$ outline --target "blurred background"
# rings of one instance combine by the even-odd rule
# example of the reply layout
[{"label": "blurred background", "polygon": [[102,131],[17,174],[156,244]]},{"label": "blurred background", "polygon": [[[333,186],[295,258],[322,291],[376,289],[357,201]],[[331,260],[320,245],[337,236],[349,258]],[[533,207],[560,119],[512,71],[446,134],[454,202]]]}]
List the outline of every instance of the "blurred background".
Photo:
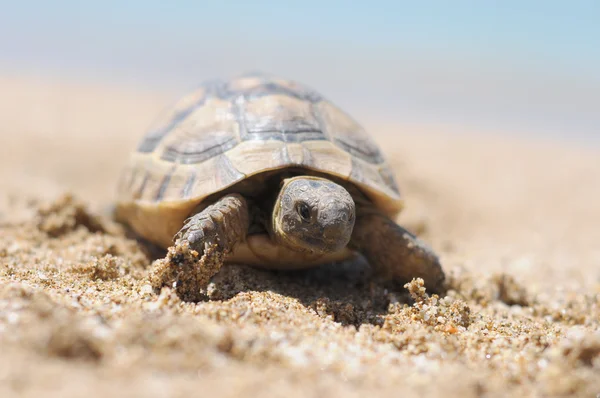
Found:
[{"label": "blurred background", "polygon": [[142,0],[92,2],[93,1],[1,1],[0,26],[0,72],[5,78],[46,77],[99,83],[165,93],[173,99],[208,78],[226,77],[250,70],[260,70],[294,78],[316,88],[360,120],[433,126],[447,130],[533,134],[597,143],[600,139],[600,1],[514,1],[492,2],[458,1],[374,1],[353,3],[346,1],[162,1]]},{"label": "blurred background", "polygon": [[396,1],[343,2],[339,1],[135,1],[0,1],[0,219],[14,213],[1,203],[7,191],[11,203],[28,204],[27,198],[53,198],[67,191],[98,207],[114,202],[117,179],[132,149],[162,110],[204,80],[259,70],[298,80],[315,88],[362,123],[383,148],[408,202],[401,221],[426,227],[426,238],[433,246],[466,267],[503,270],[536,282],[542,273],[545,281],[600,281],[598,230],[600,186],[600,1]]}]

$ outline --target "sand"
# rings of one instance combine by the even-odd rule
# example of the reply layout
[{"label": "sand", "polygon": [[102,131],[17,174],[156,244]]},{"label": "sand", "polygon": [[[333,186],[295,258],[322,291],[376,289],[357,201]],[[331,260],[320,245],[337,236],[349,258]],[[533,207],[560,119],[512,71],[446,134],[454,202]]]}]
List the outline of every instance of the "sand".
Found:
[{"label": "sand", "polygon": [[429,295],[417,279],[404,289],[390,291],[371,282],[369,266],[359,262],[333,265],[302,272],[267,272],[240,266],[227,266],[213,279],[198,302],[185,301],[167,287],[155,294],[150,283],[150,265],[163,254],[141,244],[103,211],[110,204],[120,168],[145,127],[175,97],[171,94],[106,86],[9,76],[0,79],[0,156],[0,396],[96,397],[113,396],[147,397],[210,396],[217,397],[426,396],[568,396],[597,397],[600,393],[600,206],[600,150],[510,136],[495,136],[458,131],[449,135],[439,126],[382,125],[372,121],[367,123],[391,160],[407,199],[407,210],[399,217],[437,250],[448,274],[450,290],[443,297]]}]

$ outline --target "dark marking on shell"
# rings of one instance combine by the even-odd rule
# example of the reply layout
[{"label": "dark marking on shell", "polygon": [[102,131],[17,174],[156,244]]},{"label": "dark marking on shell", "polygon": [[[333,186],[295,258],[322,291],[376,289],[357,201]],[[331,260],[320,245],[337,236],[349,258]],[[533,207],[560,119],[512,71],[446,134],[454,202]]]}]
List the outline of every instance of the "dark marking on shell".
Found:
[{"label": "dark marking on shell", "polygon": [[153,152],[157,147],[163,138],[167,135],[178,125],[190,115],[194,111],[205,104],[207,100],[213,97],[221,97],[226,89],[226,83],[218,79],[214,79],[203,82],[195,90],[203,90],[204,92],[200,99],[183,109],[177,112],[162,126],[156,127],[146,134],[137,148],[138,152],[145,153]]},{"label": "dark marking on shell", "polygon": [[197,173],[195,169],[192,169],[190,174],[182,190],[182,197],[184,198],[188,198],[191,196],[192,190],[193,187],[197,177]]},{"label": "dark marking on shell", "polygon": [[167,188],[171,180],[172,175],[175,170],[175,168],[171,168],[167,174],[166,172],[162,180],[159,188],[155,196],[155,201],[159,201],[163,198]]},{"label": "dark marking on shell", "polygon": [[172,130],[184,120],[196,109],[204,105],[209,95],[209,90],[207,89],[201,99],[182,110],[177,112],[163,125],[155,128],[145,135],[138,147],[136,151],[143,153],[149,153],[154,151],[164,137],[169,134]]},{"label": "dark marking on shell", "polygon": [[150,173],[148,172],[146,172],[143,179],[141,184],[137,191],[135,193],[135,198],[137,198],[141,197],[144,190],[150,177]]},{"label": "dark marking on shell", "polygon": [[[141,142],[137,148],[137,151],[143,153],[148,153],[153,152],[158,145],[161,140],[169,131],[171,124],[159,130],[153,131],[146,135]],[[182,120],[184,118],[182,117],[178,121]]]},{"label": "dark marking on shell", "polygon": [[384,183],[378,169],[374,166],[360,161],[353,157],[352,160],[352,169],[349,180],[354,181],[370,186],[380,186],[384,184]]},{"label": "dark marking on shell", "polygon": [[197,140],[186,140],[166,147],[161,155],[161,159],[182,164],[190,164],[199,163],[223,153],[236,146],[237,142],[236,138],[228,134],[207,134]]},{"label": "dark marking on shell", "polygon": [[143,139],[137,149],[138,152],[147,153],[153,152],[164,137],[168,134],[191,113],[198,107],[203,105],[205,98],[201,102],[197,103],[181,112],[176,113],[170,121],[165,125],[148,133]]},{"label": "dark marking on shell", "polygon": [[231,184],[244,178],[246,176],[237,170],[226,155],[220,155],[217,159],[215,166],[216,178],[217,178],[218,186],[223,187],[229,186]]},{"label": "dark marking on shell", "polygon": [[324,140],[328,140],[321,131],[305,131],[301,130],[291,131],[283,131],[265,130],[263,131],[254,131],[246,133],[242,137],[243,141],[262,140],[276,140],[291,143],[296,143],[305,141]]},{"label": "dark marking on shell", "polygon": [[[230,84],[220,81],[213,87],[217,88],[210,93],[213,95],[220,99],[234,101],[238,99],[245,101],[250,101],[257,98],[274,95],[283,95],[295,98],[303,101],[307,101],[312,103],[316,103],[323,100],[322,96],[314,90],[299,84],[296,85],[295,89],[281,85],[274,81],[269,81],[272,79],[265,78],[263,83],[247,89],[232,89]],[[213,80],[212,84],[216,83]]]},{"label": "dark marking on shell", "polygon": [[351,140],[343,136],[338,136],[333,140],[337,145],[353,156],[355,156],[372,164],[379,164],[385,161],[380,151],[370,140],[357,137],[351,137],[357,140]]},{"label": "dark marking on shell", "polygon": [[182,197],[188,199],[197,196],[203,196],[212,192],[206,192],[206,187],[212,187],[211,191],[214,189],[215,192],[243,179],[245,175],[237,170],[226,155],[222,154],[211,160],[215,162],[210,168],[210,175],[199,175],[197,169],[192,170],[182,190]]},{"label": "dark marking on shell", "polygon": [[384,162],[384,158],[379,148],[360,124],[345,112],[331,102],[324,101],[314,106],[316,115],[325,134],[331,139],[334,144],[348,153],[365,161],[372,164],[380,164]]},{"label": "dark marking on shell", "polygon": [[383,180],[388,187],[389,187],[399,195],[400,195],[400,192],[399,187],[393,173],[392,172],[389,168],[390,167],[382,167],[379,174],[380,174]]},{"label": "dark marking on shell", "polygon": [[327,128],[327,124],[326,124],[322,114],[318,106],[316,106],[315,103],[311,104],[311,112],[313,115],[320,128],[320,130],[326,140],[330,140],[331,134],[328,130]]},{"label": "dark marking on shell", "polygon": [[252,89],[242,92],[242,95],[248,100],[268,95],[284,95],[312,103],[321,101],[322,99],[321,95],[306,87],[298,86],[296,90],[283,86],[274,82],[267,82]]},{"label": "dark marking on shell", "polygon": [[302,166],[303,161],[298,159],[293,159],[290,155],[290,153],[288,145],[285,145],[282,149],[281,153],[282,157],[282,158],[286,164],[290,165],[290,167],[298,166]]},{"label": "dark marking on shell", "polygon": [[290,143],[311,140],[327,140],[315,115],[312,106],[305,101],[280,95],[274,95],[273,97],[261,99],[257,98],[247,101],[236,101],[240,112],[239,122],[243,127],[241,137],[243,141],[254,140],[276,140]]}]

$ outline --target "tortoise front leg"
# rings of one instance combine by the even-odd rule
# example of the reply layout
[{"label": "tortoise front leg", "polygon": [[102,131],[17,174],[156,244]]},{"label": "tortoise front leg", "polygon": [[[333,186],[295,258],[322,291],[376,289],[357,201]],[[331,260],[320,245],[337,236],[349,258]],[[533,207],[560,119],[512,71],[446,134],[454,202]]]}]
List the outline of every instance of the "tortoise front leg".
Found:
[{"label": "tortoise front leg", "polygon": [[384,215],[374,213],[359,216],[356,221],[353,234],[349,246],[362,253],[366,258],[377,275],[385,280],[402,283],[406,283],[417,277],[423,278],[426,288],[432,292],[441,292],[445,278],[443,270],[436,254],[425,243]]},{"label": "tortoise front leg", "polygon": [[174,237],[175,242],[164,259],[158,260],[154,266],[150,276],[151,284],[157,291],[163,287],[175,285],[177,293],[183,300],[196,301],[201,300],[201,290],[207,286],[210,280],[220,269],[224,263],[224,257],[233,250],[236,245],[244,240],[249,228],[249,215],[247,202],[241,195],[231,194],[223,197],[218,201],[188,219],[183,227]]},{"label": "tortoise front leg", "polygon": [[214,246],[216,250],[222,254],[230,253],[234,248],[236,244],[244,240],[247,234],[249,226],[249,211],[247,202],[240,194],[230,194],[223,197],[218,201],[188,219],[183,227],[176,235],[175,240],[182,243],[187,241],[192,249],[203,255],[209,247]]}]

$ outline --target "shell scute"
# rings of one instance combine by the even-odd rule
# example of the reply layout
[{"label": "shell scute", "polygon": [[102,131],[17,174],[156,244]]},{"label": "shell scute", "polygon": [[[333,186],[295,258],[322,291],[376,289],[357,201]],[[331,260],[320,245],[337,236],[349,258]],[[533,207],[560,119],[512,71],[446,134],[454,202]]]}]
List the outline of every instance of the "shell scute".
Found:
[{"label": "shell scute", "polygon": [[324,127],[337,145],[352,155],[360,158],[370,163],[379,164],[384,162],[384,158],[379,148],[369,136],[362,126],[333,104],[329,102],[323,102],[318,105]]},{"label": "shell scute", "polygon": [[201,87],[184,96],[156,119],[153,125],[140,142],[136,151],[143,153],[150,153],[154,151],[164,137],[171,133],[176,126],[183,121],[196,109],[202,106],[206,98],[207,91],[205,87]]},{"label": "shell scute", "polygon": [[277,94],[250,99],[243,102],[241,112],[242,118],[241,122],[244,126],[241,140],[267,140],[271,139],[289,142],[299,142],[313,140],[325,140],[326,138],[313,112],[312,103],[288,96]]}]

